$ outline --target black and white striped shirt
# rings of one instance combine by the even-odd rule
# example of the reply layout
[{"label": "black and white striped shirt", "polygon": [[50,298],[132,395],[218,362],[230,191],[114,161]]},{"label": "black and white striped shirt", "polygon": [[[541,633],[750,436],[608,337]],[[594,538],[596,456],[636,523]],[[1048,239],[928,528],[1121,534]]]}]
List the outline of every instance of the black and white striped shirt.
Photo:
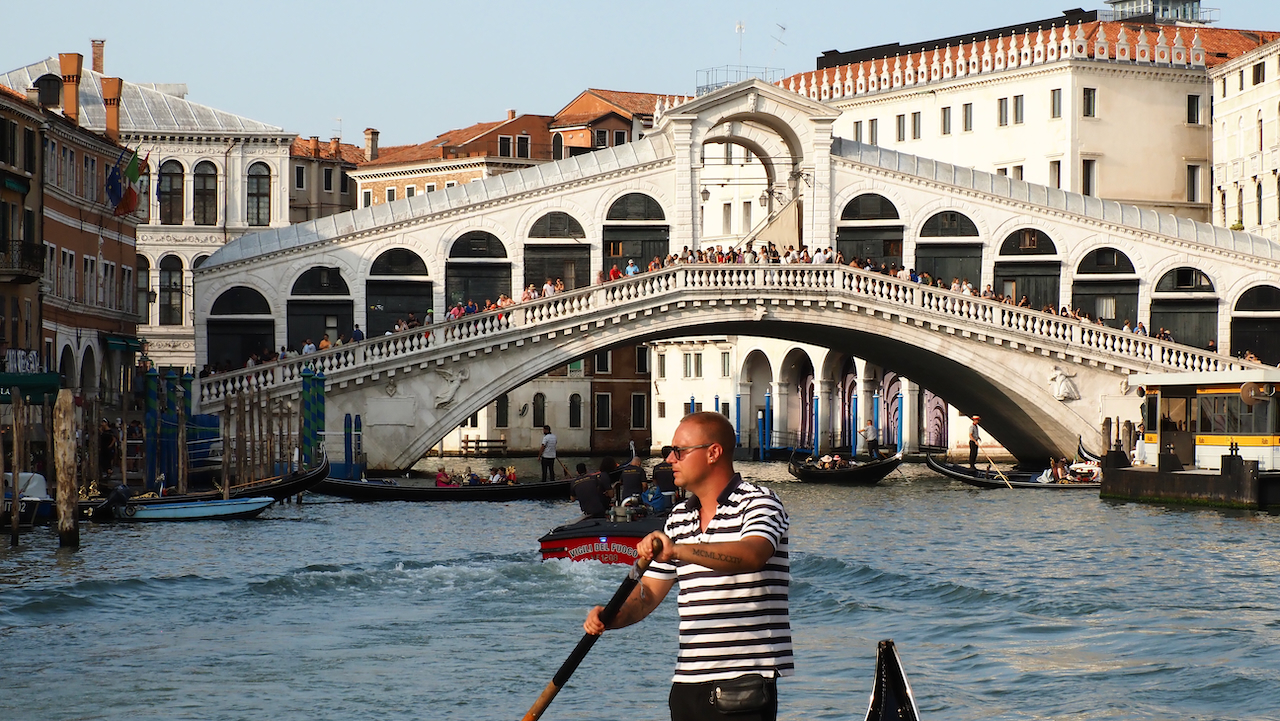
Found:
[{"label": "black and white striped shirt", "polygon": [[646,574],[661,580],[679,579],[679,652],[673,682],[692,683],[733,678],[746,673],[759,673],[767,677],[792,675],[794,668],[788,604],[790,577],[787,533],[789,522],[785,509],[774,492],[735,477],[718,499],[716,513],[705,531],[700,530],[700,501],[695,495],[675,507],[666,523],[665,532],[678,544],[731,542],[754,536],[768,539],[775,552],[760,572],[735,574],[718,572],[693,563],[652,563]]}]

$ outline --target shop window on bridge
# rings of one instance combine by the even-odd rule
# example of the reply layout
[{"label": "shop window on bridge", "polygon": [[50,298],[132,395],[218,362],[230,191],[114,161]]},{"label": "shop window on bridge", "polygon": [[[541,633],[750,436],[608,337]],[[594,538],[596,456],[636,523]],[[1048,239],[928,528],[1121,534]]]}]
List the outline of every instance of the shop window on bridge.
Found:
[{"label": "shop window on bridge", "polygon": [[308,339],[318,345],[327,332],[331,344],[341,335],[349,338],[353,328],[353,306],[348,285],[337,267],[315,266],[303,272],[293,285],[287,305],[287,341],[290,349],[295,352],[300,351]]},{"label": "shop window on bridge", "polygon": [[557,211],[545,214],[534,223],[529,234],[529,238],[562,238],[581,239],[586,237],[585,231],[578,221],[566,213]]},{"label": "shop window on bridge", "polygon": [[213,304],[207,324],[208,344],[208,361],[215,367],[241,368],[252,354],[263,354],[272,350],[275,342],[275,323],[269,303],[261,293],[254,289],[244,286],[235,286],[221,293]]},{"label": "shop window on bridge", "polygon": [[877,194],[866,194],[856,197],[844,206],[836,234],[836,246],[847,262],[855,259],[868,260],[884,266],[899,267],[903,265],[903,246],[904,228],[901,223],[885,223],[885,221],[900,221],[900,214],[891,201]]},{"label": "shop window on bridge", "polygon": [[535,429],[539,429],[547,425],[546,412],[546,396],[540,392],[533,395],[532,406],[532,425]]},{"label": "shop window on bridge", "polygon": [[366,325],[365,332],[367,337],[382,335],[393,329],[398,320],[407,320],[411,312],[420,323],[426,323],[428,310],[433,310],[434,284],[429,280],[426,264],[418,254],[406,248],[394,248],[380,254],[373,262],[366,285]]},{"label": "shop window on bridge", "polygon": [[1012,298],[1018,304],[1025,295],[1031,308],[1039,310],[1056,309],[1060,301],[1061,273],[1061,262],[1044,257],[1057,255],[1055,242],[1041,230],[1030,228],[1022,228],[1012,232],[1003,240],[994,269],[995,277],[993,291],[999,295]]},{"label": "shop window on bridge", "polygon": [[628,260],[635,260],[636,264],[643,268],[654,258],[662,258],[668,254],[670,229],[665,222],[665,214],[660,204],[650,196],[640,193],[631,193],[620,198],[611,205],[606,215],[608,224],[604,226],[602,236],[604,258],[603,267],[607,273],[614,264],[622,269]]},{"label": "shop window on bridge", "polygon": [[1206,274],[1195,268],[1183,267],[1166,272],[1156,284],[1153,293],[1149,326],[1158,332],[1159,328],[1166,328],[1176,342],[1201,348],[1207,348],[1210,341],[1216,342],[1218,331],[1218,297],[1211,295],[1216,291],[1213,282]]},{"label": "shop window on bridge", "polygon": [[500,294],[510,294],[512,290],[511,267],[504,244],[494,235],[485,231],[469,231],[461,236],[452,244],[446,269],[446,302],[449,307],[470,301],[483,304],[487,301],[497,301]]},{"label": "shop window on bridge", "polygon": [[1236,303],[1231,323],[1231,354],[1242,357],[1246,352],[1252,352],[1263,364],[1276,365],[1280,360],[1280,288],[1268,284],[1248,289]]},{"label": "shop window on bridge", "polygon": [[[1073,284],[1072,297],[1072,306],[1093,320],[1100,319],[1106,325],[1113,328],[1122,328],[1126,322],[1135,327],[1137,321],[1139,280],[1135,278],[1099,278],[1098,276],[1118,276],[1135,274],[1135,268],[1128,256],[1115,248],[1105,247],[1090,251],[1077,267],[1077,276]],[[1154,323],[1148,330],[1153,334],[1157,333],[1160,327]]]}]

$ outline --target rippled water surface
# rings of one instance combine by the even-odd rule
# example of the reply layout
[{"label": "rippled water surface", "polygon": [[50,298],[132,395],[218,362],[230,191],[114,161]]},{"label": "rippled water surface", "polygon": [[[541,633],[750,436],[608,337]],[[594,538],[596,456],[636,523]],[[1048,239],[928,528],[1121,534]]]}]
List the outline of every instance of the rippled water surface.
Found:
[{"label": "rippled water surface", "polygon": [[[513,719],[523,714],[576,643],[586,607],[606,600],[626,573],[623,567],[539,561],[536,536],[577,514],[569,503],[362,504],[315,498],[301,506],[276,506],[259,520],[222,523],[85,526],[79,553],[60,554],[52,531],[35,531],[15,550],[0,546],[0,719],[266,719],[276,721],[339,719]],[[792,484],[778,465],[741,464],[748,476],[773,480],[792,517],[793,579],[792,605],[798,673],[780,684],[782,719],[850,719],[865,711],[878,639],[895,638],[926,719],[1280,719],[1280,525],[1269,515],[1106,503],[1085,492],[977,491],[909,467],[873,489]],[[547,719],[665,719],[665,699],[677,644],[674,596],[646,623],[605,635],[548,711]]]}]

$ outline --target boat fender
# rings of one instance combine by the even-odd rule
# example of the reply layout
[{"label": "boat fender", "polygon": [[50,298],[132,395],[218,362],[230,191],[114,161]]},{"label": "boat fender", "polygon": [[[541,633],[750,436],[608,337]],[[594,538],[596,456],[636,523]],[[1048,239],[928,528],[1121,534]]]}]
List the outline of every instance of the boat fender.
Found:
[{"label": "boat fender", "polygon": [[126,505],[124,509],[125,516],[132,517],[136,514],[136,506]]}]

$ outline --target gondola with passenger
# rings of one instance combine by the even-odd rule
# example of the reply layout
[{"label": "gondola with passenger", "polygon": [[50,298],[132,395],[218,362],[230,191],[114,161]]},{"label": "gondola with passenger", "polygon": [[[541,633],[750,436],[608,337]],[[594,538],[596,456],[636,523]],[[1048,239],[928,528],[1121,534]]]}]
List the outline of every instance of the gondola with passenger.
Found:
[{"label": "gondola with passenger", "polygon": [[802,482],[868,486],[877,484],[895,470],[903,461],[903,454],[900,452],[891,456],[860,463],[837,456],[828,455],[817,458],[810,456],[801,462],[794,453],[788,463],[788,470],[791,475]]},{"label": "gondola with passenger", "polygon": [[973,469],[926,455],[926,465],[932,470],[944,476],[978,488],[991,489],[999,488],[1053,490],[1097,490],[1101,487],[1097,467],[1091,464],[1073,464],[1056,474],[1050,469],[1039,471],[1006,471],[990,467]]}]

